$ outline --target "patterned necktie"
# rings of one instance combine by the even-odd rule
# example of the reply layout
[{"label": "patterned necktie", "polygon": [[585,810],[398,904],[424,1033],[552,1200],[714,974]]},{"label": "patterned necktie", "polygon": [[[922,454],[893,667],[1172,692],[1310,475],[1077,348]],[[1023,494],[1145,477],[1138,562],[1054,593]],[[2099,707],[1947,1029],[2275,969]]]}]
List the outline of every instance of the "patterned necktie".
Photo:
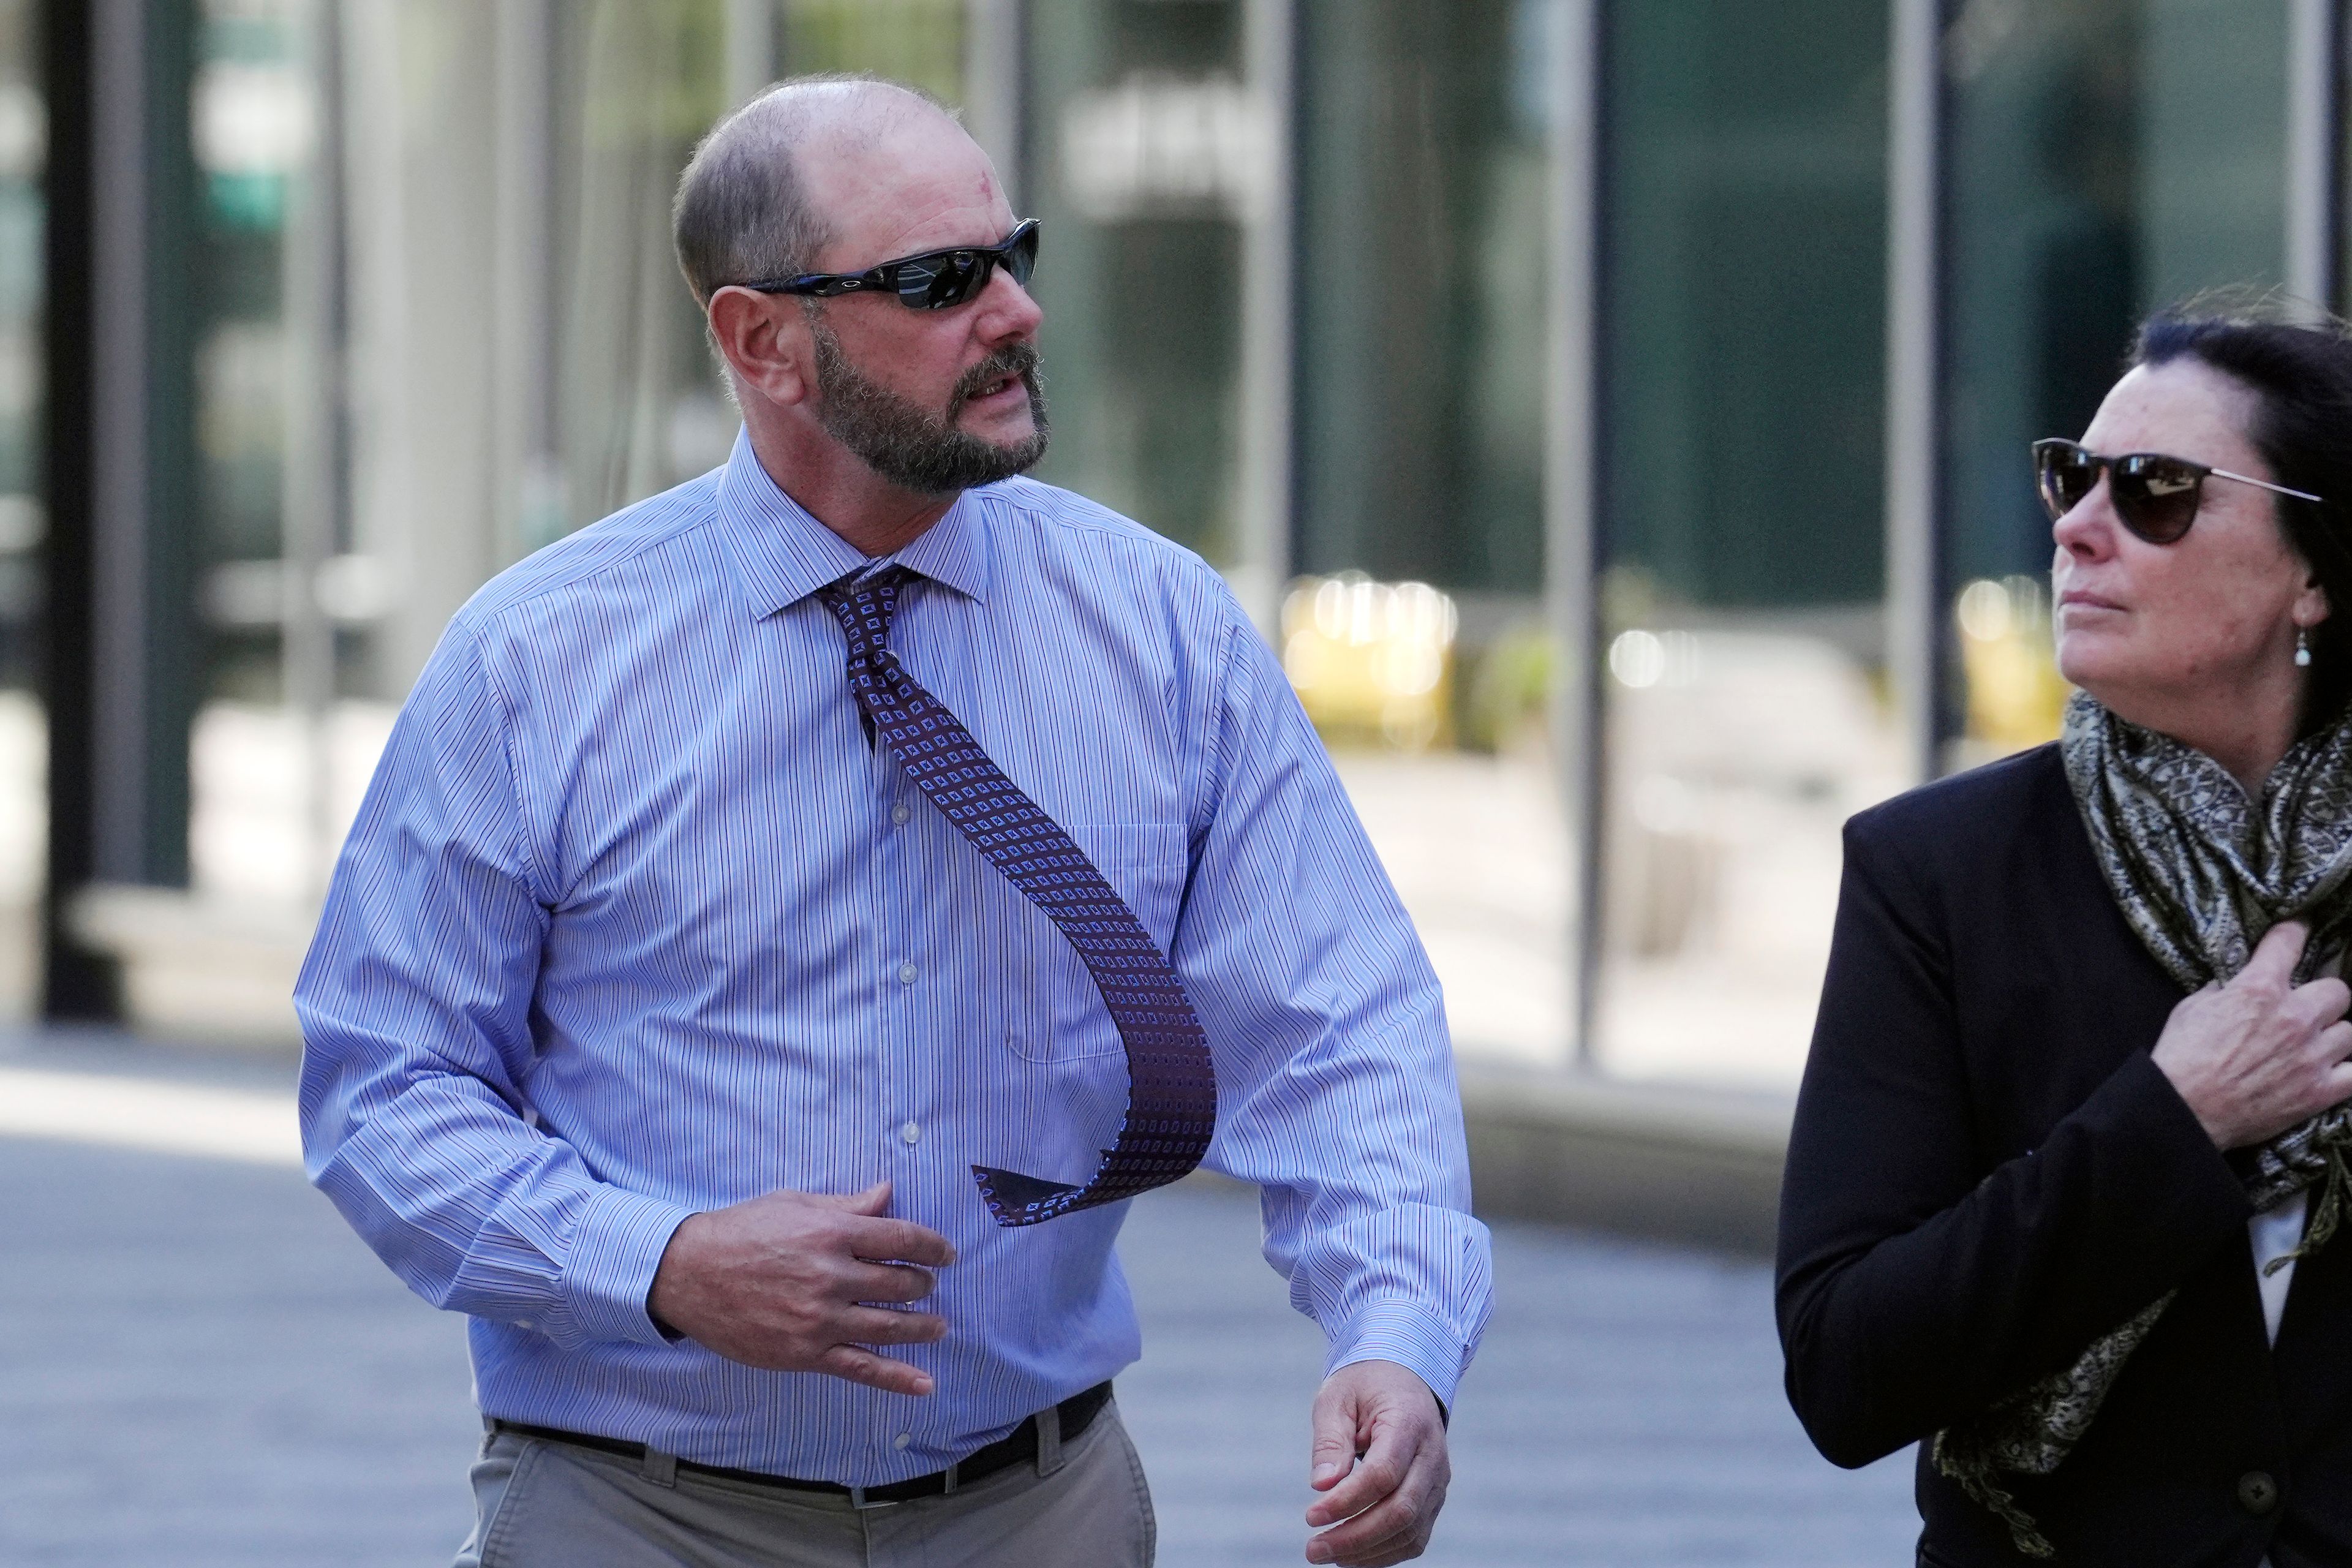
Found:
[{"label": "patterned necktie", "polygon": [[1080,956],[1107,1005],[1125,1047],[1130,1080],[1129,1104],[1113,1145],[1083,1187],[975,1165],[972,1169],[985,1203],[1002,1226],[1024,1226],[1129,1197],[1180,1178],[1197,1165],[1210,1142],[1215,1118],[1215,1083],[1206,1037],[1176,973],[1129,907],[1067,834],[996,766],[961,721],[907,674],[886,640],[908,569],[893,566],[835,582],[819,593],[847,635],[849,686],[866,718],[912,782],[983,857],[1053,921]]}]

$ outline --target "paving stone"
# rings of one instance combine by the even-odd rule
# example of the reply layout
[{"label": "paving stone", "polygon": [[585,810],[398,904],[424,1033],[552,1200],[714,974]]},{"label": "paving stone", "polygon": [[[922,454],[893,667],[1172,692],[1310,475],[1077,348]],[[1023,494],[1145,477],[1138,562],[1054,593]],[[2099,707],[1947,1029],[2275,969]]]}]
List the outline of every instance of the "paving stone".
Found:
[{"label": "paving stone", "polygon": [[[444,1563],[470,1522],[465,1471],[478,1440],[460,1319],[430,1310],[398,1285],[295,1171],[62,1142],[0,1140],[0,1561],[68,1568],[302,1568]],[[1767,1271],[1759,1263],[1513,1225],[1496,1229],[1497,1315],[1461,1392],[1453,1431],[1455,1479],[1429,1563],[1524,1565],[1879,1564],[1906,1561],[1916,1534],[1906,1454],[1850,1474],[1814,1456],[1781,1399]],[[1257,1255],[1255,1203],[1241,1190],[1189,1184],[1138,1202],[1121,1247],[1145,1326],[1145,1360],[1120,1379],[1120,1404],[1151,1475],[1169,1568],[1301,1563],[1307,1410],[1321,1369],[1322,1343]],[[176,1058],[172,1074],[258,1084],[281,1076],[278,1068]],[[94,1046],[37,1050],[42,1066],[97,1058],[134,1071],[139,1062]]]},{"label": "paving stone", "polygon": [[[1504,1568],[1565,1563],[1673,1568],[1739,1563],[1830,1568],[1907,1562],[1916,1535],[1908,1451],[1856,1473],[1836,1470],[1812,1451],[1782,1398],[1768,1268],[1758,1263],[1523,1226],[1496,1227],[1497,1310],[1478,1358],[1462,1384],[1451,1433],[1455,1479],[1426,1563]],[[1303,1562],[1307,1411],[1321,1370],[1320,1335],[1288,1308],[1281,1282],[1256,1256],[1255,1203],[1244,1193],[1185,1188],[1139,1202],[1120,1244],[1145,1326],[1145,1359],[1120,1380],[1121,1404],[1160,1501],[1163,1563],[1276,1565]]]}]

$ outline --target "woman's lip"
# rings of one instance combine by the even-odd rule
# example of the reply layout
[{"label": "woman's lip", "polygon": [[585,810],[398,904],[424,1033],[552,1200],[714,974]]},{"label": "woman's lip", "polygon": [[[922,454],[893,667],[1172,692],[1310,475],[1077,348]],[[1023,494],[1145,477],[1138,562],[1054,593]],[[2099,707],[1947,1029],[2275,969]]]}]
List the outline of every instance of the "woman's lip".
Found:
[{"label": "woman's lip", "polygon": [[2084,607],[2111,610],[2121,610],[2124,606],[2084,591],[2076,590],[2067,592],[2060,596],[2059,602],[2060,607]]}]

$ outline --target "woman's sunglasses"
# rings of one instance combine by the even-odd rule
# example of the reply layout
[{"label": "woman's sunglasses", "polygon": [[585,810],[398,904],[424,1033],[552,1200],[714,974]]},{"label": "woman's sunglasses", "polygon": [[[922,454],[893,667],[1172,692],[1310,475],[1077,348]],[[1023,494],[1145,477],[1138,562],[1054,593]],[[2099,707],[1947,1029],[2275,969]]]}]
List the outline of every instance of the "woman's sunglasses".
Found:
[{"label": "woman's sunglasses", "polygon": [[1025,287],[1034,272],[1039,240],[1040,221],[1033,218],[1019,223],[1003,241],[993,247],[967,247],[927,252],[892,260],[856,274],[806,274],[786,279],[752,281],[739,285],[756,291],[828,298],[853,291],[888,291],[910,310],[941,310],[959,306],[983,289],[996,266],[1003,266],[1015,282]]},{"label": "woman's sunglasses", "polygon": [[2111,457],[2095,453],[2070,440],[2046,437],[2032,445],[2037,488],[2053,522],[2074,509],[2095,488],[2102,468],[2108,473],[2111,502],[2118,521],[2137,538],[2160,546],[2176,542],[2188,533],[2200,507],[2202,480],[2212,476],[2308,501],[2320,502],[2322,498],[2250,477],[2160,454],[2137,453]]}]

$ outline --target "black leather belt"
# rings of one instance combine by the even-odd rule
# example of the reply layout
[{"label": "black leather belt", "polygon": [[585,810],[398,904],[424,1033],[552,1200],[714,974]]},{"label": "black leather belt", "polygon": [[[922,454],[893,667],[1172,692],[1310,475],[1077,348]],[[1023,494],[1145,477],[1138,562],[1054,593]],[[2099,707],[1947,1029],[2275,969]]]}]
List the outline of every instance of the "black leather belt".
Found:
[{"label": "black leather belt", "polygon": [[[1107,1380],[1023,1421],[1009,1436],[977,1450],[943,1470],[876,1487],[863,1488],[677,1460],[678,1472],[767,1487],[847,1497],[857,1508],[943,1495],[1036,1457],[1038,1447],[1037,1422],[1055,1418],[1061,1441],[1068,1443],[1086,1431],[1112,1398],[1112,1384]],[[486,1422],[491,1431],[576,1447],[641,1461],[647,1456],[646,1444],[494,1418]]]}]

